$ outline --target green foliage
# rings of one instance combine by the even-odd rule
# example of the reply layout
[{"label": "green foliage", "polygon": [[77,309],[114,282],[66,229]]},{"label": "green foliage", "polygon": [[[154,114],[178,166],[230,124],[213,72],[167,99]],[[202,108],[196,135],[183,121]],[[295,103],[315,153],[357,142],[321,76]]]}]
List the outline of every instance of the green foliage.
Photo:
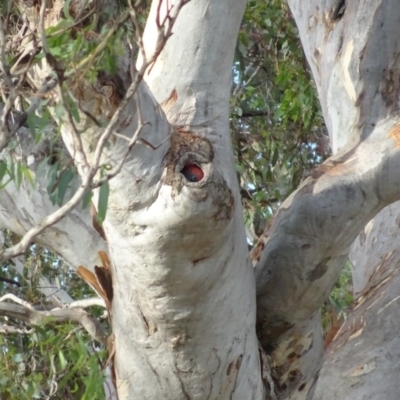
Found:
[{"label": "green foliage", "polygon": [[[231,126],[246,222],[250,233],[249,242],[253,243],[262,232],[265,225],[280,205],[298,186],[303,178],[329,155],[328,140],[323,122],[316,90],[301,45],[295,24],[291,17],[287,4],[281,0],[249,0],[238,39],[235,62],[233,68],[233,93],[231,101]],[[352,303],[352,286],[350,269],[346,267],[334,287],[329,300],[341,317],[345,316]],[[331,315],[327,305],[323,310],[324,328],[328,328]]]},{"label": "green foliage", "polygon": [[[80,399],[95,400],[104,398],[103,383],[104,379],[103,366],[108,358],[104,348],[99,348],[81,327],[68,323],[58,324],[52,323],[50,318],[46,326],[37,327],[30,333],[25,334],[11,333],[0,335],[0,398],[18,400],[27,399],[42,399],[52,394],[51,399]],[[3,265],[0,269],[0,274],[21,283],[21,287],[0,281],[0,294],[11,293],[33,304],[51,305],[51,299],[45,297],[40,291],[39,279],[42,275],[75,298],[80,299],[94,296],[93,291],[58,257],[50,252],[33,244],[26,255],[26,261],[23,276],[19,276],[9,265]],[[4,232],[7,246],[19,239],[13,234]],[[103,308],[91,307],[91,315],[102,319]],[[9,320],[5,323],[16,328],[23,328],[24,324],[16,320]]]},{"label": "green foliage", "polygon": [[322,307],[322,326],[325,333],[327,333],[332,326],[332,321],[336,318],[342,323],[346,319],[352,308],[354,299],[353,294],[351,266],[350,261],[347,261],[344,268],[341,273],[331,292],[329,299]]},{"label": "green foliage", "polygon": [[[55,89],[62,92],[64,102],[55,104],[52,94],[46,94],[36,99],[39,103],[34,112],[29,112],[27,116],[14,110],[13,118],[21,116],[23,125],[28,128],[36,145],[46,144],[46,153],[41,155],[34,173],[29,170],[26,159],[20,157],[20,144],[18,136],[7,144],[10,156],[0,160],[0,189],[12,181],[18,189],[23,185],[29,185],[36,189],[39,180],[46,183],[47,194],[54,205],[61,206],[68,200],[78,187],[77,172],[71,161],[62,156],[65,152],[60,136],[60,125],[66,121],[75,125],[78,136],[86,129],[82,124],[80,104],[72,93],[71,85],[84,88],[86,84],[92,85],[105,75],[114,73],[118,66],[116,61],[121,54],[127,51],[125,35],[133,32],[132,27],[121,23],[115,28],[118,15],[109,18],[103,14],[101,24],[95,12],[82,23],[77,23],[71,13],[67,0],[62,11],[63,18],[57,26],[48,28],[46,46],[38,45],[36,54],[27,62],[31,65],[38,64],[45,58],[49,61],[59,79],[60,87]],[[42,398],[95,400],[104,398],[104,366],[107,360],[106,350],[95,343],[82,327],[68,323],[56,324],[50,320],[45,324],[25,333],[30,327],[16,320],[1,318],[0,323],[19,329],[21,333],[10,332],[0,336],[0,398],[13,400]],[[39,278],[44,277],[61,290],[65,290],[74,300],[97,296],[59,257],[33,243],[26,255],[26,264],[22,276],[18,275],[12,267],[12,261],[0,267],[0,275],[19,283],[21,287],[0,280],[0,296],[6,293],[12,293],[29,303],[44,307],[52,305],[52,300],[44,296],[40,290],[42,283]],[[106,214],[109,186],[107,181],[99,189],[98,222],[103,222]],[[20,33],[18,2],[14,2],[7,38]],[[7,46],[7,60],[11,69],[20,57],[20,39]],[[21,91],[21,110],[27,110],[31,105],[32,91],[27,79]],[[105,325],[104,310],[99,307],[91,307],[88,311]],[[15,235],[5,231],[5,246],[10,247],[20,239]],[[87,207],[91,203],[92,192],[88,191],[83,200],[83,206]],[[26,68],[27,64],[23,62],[18,72]],[[4,81],[0,79],[4,100]],[[100,166],[102,172],[108,166]],[[71,79],[67,81],[68,73]]]},{"label": "green foliage", "polygon": [[260,0],[251,0],[247,7],[239,36],[233,74],[233,94],[231,102],[232,135],[237,159],[237,167],[241,185],[247,223],[253,226],[256,237],[261,233],[263,223],[257,222],[269,219],[278,206],[299,184],[302,179],[319,163],[326,157],[327,152],[322,144],[327,142],[316,92],[301,46],[296,27],[285,2],[278,0],[267,2]]},{"label": "green foliage", "polygon": [[64,324],[50,329],[37,327],[34,333],[23,335],[15,335],[11,334],[0,336],[0,350],[1,354],[0,375],[0,398],[18,400],[27,399],[42,399],[49,395],[53,398],[60,399],[83,399],[92,400],[104,398],[104,392],[102,383],[104,379],[102,371],[101,362],[105,357],[104,350],[98,351],[93,348],[88,347],[88,337],[74,325]]},{"label": "green foliage", "polygon": [[97,212],[97,223],[102,224],[105,218],[108,204],[109,192],[109,184],[107,180],[100,188],[99,193],[98,205]]},{"label": "green foliage", "polygon": [[[72,188],[73,181],[77,174],[75,167],[65,167],[64,169],[60,170],[59,162],[55,162],[47,171],[47,191],[52,202],[60,206],[63,204],[64,198],[67,192],[67,190]],[[73,193],[73,191],[70,192]]]},{"label": "green foliage", "polygon": [[352,304],[354,299],[352,289],[352,282],[351,265],[348,260],[338,280],[335,284],[332,290],[330,298],[331,299],[331,303],[335,306],[337,310],[345,310],[349,308]]},{"label": "green foliage", "polygon": [[[103,71],[107,73],[111,73],[115,71],[116,67],[115,60],[126,50],[123,45],[124,41],[120,39],[124,33],[122,29],[118,31],[113,35],[107,35],[110,28],[107,24],[103,26],[101,32],[98,33],[93,23],[79,29],[70,29],[74,25],[74,21],[69,19],[62,19],[56,26],[48,28],[46,32],[49,49],[52,56],[67,69],[72,69],[86,62],[85,78],[92,81],[97,78],[99,72]],[[42,51],[37,57],[38,61],[46,55]],[[98,51],[101,45],[101,52]],[[105,39],[108,42],[104,43]]]},{"label": "green foliage", "polygon": [[19,189],[23,181],[23,178],[25,178],[25,182],[34,187],[34,180],[31,172],[27,166],[21,161],[16,161],[12,158],[8,158],[0,161],[0,189],[4,187],[11,181],[13,181],[18,189]]},{"label": "green foliage", "polygon": [[90,205],[92,200],[93,194],[93,192],[92,191],[88,191],[84,196],[82,200],[82,208],[85,209]]}]

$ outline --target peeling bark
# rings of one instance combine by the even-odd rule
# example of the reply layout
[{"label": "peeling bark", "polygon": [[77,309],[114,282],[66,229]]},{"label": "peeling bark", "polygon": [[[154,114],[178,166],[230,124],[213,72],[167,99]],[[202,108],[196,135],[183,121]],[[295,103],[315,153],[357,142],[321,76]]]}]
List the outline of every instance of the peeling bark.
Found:
[{"label": "peeling bark", "polygon": [[376,399],[395,400],[399,398],[400,386],[398,378],[398,349],[399,345],[398,330],[399,275],[400,255],[398,249],[400,202],[386,208],[367,224],[353,245],[350,257],[353,267],[355,302],[354,310],[341,328],[327,352],[317,387],[315,398],[319,400],[342,399]]},{"label": "peeling bark", "polygon": [[[101,155],[101,162],[115,167],[124,156],[129,141],[137,135],[137,140],[128,155],[120,172],[110,180],[109,206],[103,227],[110,259],[113,288],[112,311],[112,327],[115,340],[115,362],[116,382],[119,398],[168,399],[263,399],[263,394],[258,345],[255,328],[255,286],[253,270],[249,261],[239,192],[230,140],[228,111],[232,62],[237,34],[246,1],[222,1],[210,3],[202,0],[190,2],[182,8],[174,30],[165,47],[147,73],[118,119],[118,123]],[[115,76],[89,84],[68,77],[68,87],[92,117],[105,124],[117,112],[122,98],[114,99],[110,90],[103,90],[119,79],[128,87],[126,68],[119,68]],[[85,130],[78,138],[68,117],[60,121],[63,140],[83,177],[86,167],[96,160],[95,148],[104,130],[82,113],[77,129]],[[147,59],[151,53],[158,28],[155,23],[160,3],[155,0],[148,22],[144,38]],[[44,59],[31,76],[33,85],[40,87],[40,77],[45,76],[50,70]],[[47,240],[44,232],[37,240],[59,253],[67,241],[65,236],[58,242]],[[69,257],[76,269],[80,264],[93,268],[93,257],[83,263],[79,257]],[[130,55],[124,55],[118,65],[125,65]],[[45,26],[55,24],[51,12]],[[24,230],[36,222],[28,218]],[[60,101],[60,93],[53,93],[53,100]],[[197,171],[194,178],[185,171]],[[102,243],[95,229],[93,235]],[[161,107],[169,114],[167,120]],[[10,215],[12,210],[8,209],[3,214]],[[83,228],[91,228],[88,222]]]},{"label": "peeling bark", "polygon": [[[123,168],[110,179],[109,207],[102,230],[92,224],[89,212],[78,208],[37,237],[37,242],[64,257],[76,269],[81,265],[93,272],[99,263],[99,250],[109,253],[113,293],[111,306],[118,398],[169,399],[311,399],[322,363],[323,345],[319,309],[329,293],[357,235],[367,222],[386,206],[400,199],[400,134],[399,103],[400,5],[395,0],[362,2],[289,0],[315,80],[335,156],[316,169],[285,202],[254,250],[255,274],[250,264],[229,131],[229,103],[232,61],[236,38],[245,5],[245,0],[191,1],[182,8],[164,48],[158,21],[172,22],[173,18],[164,19],[168,6],[183,6],[184,1],[153,2],[143,39],[144,53],[136,63],[137,72],[130,75],[130,46],[118,60],[115,75],[99,75],[95,83],[75,79],[71,71],[64,76],[71,92],[84,108],[76,130],[68,117],[59,120],[63,141],[82,176],[98,161],[116,168],[123,159]],[[48,198],[43,181],[34,190],[24,185],[19,191],[11,183],[3,190],[0,199],[0,224],[21,235],[55,209]],[[357,268],[354,273],[369,278],[356,281],[357,290],[362,292],[350,326],[346,325],[332,346],[362,331],[363,318],[372,318],[369,308],[378,307],[383,318],[394,300],[385,296],[397,281],[395,269],[390,277],[382,262],[364,274]],[[28,83],[38,91],[54,60],[49,56],[30,70]],[[56,24],[63,2],[55,1],[45,14],[45,27]],[[23,9],[33,28],[38,23],[39,7]],[[373,371],[376,360],[371,358],[349,375]],[[20,156],[41,159],[40,151],[29,143]],[[70,2],[72,15],[82,15],[86,2]],[[53,102],[60,102],[62,90],[50,92]],[[115,116],[116,123],[105,138],[106,125]],[[157,55],[145,72],[141,70],[153,53]],[[395,266],[394,253],[386,253],[389,266]],[[98,2],[99,20],[108,2]],[[100,154],[95,148],[100,142],[108,142]],[[36,51],[24,40],[28,52]],[[349,358],[356,367],[359,360]]]},{"label": "peeling bark", "polygon": [[[269,227],[254,250],[253,257],[256,263],[257,299],[257,328],[261,343],[272,359],[272,370],[279,398],[308,399],[312,397],[322,360],[321,332],[319,328],[318,310],[328,295],[350,251],[350,247],[364,225],[387,205],[399,199],[400,191],[398,173],[400,161],[398,127],[399,91],[394,71],[398,69],[400,49],[399,32],[400,5],[396,2],[367,1],[362,3],[335,1],[322,2],[294,0],[289,3],[298,26],[304,49],[315,79],[333,150],[336,154],[315,170],[283,204]],[[342,394],[333,398],[344,398]]]}]

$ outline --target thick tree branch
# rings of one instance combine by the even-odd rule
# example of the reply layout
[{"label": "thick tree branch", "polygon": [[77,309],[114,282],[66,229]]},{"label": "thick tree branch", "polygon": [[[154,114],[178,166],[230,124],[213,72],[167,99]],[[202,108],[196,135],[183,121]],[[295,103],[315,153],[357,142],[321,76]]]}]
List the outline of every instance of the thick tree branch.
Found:
[{"label": "thick tree branch", "polygon": [[[20,304],[13,304],[3,301],[11,297],[6,295],[0,299],[0,315],[6,317],[12,318],[23,322],[33,327],[38,326],[45,325],[49,323],[60,322],[71,322],[79,324],[83,326],[93,339],[105,345],[107,344],[107,335],[103,328],[96,319],[92,318],[89,314],[82,309],[58,308],[44,311],[38,310],[29,304],[20,300],[16,300]],[[13,297],[12,300],[16,301]]]},{"label": "thick tree branch", "polygon": [[[288,356],[292,355],[289,370],[296,371],[296,379],[287,380],[291,375],[285,374],[277,377],[279,390],[284,387],[293,390],[305,382],[313,384],[310,380],[321,366],[322,358],[317,363],[314,357],[305,362],[307,352],[317,352],[317,360],[323,352],[307,337],[315,328],[315,315],[328,295],[349,253],[351,245],[364,225],[388,204],[400,198],[400,182],[396,172],[400,167],[400,152],[397,134],[399,127],[398,122],[389,119],[377,125],[374,134],[349,152],[332,157],[314,171],[290,197],[282,204],[269,229],[261,238],[252,255],[257,261],[256,270],[258,320],[257,324],[258,334],[265,349],[269,349],[277,370],[284,364],[288,369]],[[286,345],[291,337],[291,346]]]},{"label": "thick tree branch", "polygon": [[400,42],[398,18],[400,14],[400,5],[396,1],[369,3],[346,2],[343,8],[341,2],[329,1],[322,5],[317,1],[289,0],[297,23],[308,60],[312,68],[335,156],[316,169],[281,206],[270,228],[261,239],[253,254],[257,264],[256,268],[258,311],[258,333],[264,347],[273,359],[276,387],[279,395],[302,399],[312,395],[322,360],[321,334],[317,317],[319,308],[327,297],[349,253],[351,245],[363,226],[384,207],[400,198],[400,181],[398,173],[400,165],[398,103],[399,90],[397,84],[390,83],[392,75],[398,77]]},{"label": "thick tree branch", "polygon": [[390,355],[396,354],[400,340],[397,329],[400,313],[399,301],[400,273],[399,231],[400,202],[396,202],[383,210],[366,225],[353,245],[350,255],[350,259],[353,265],[353,282],[355,293],[354,308],[337,334],[333,342],[326,352],[315,395],[315,400],[358,399],[374,399],[397,400],[400,392],[400,387],[396,365],[398,360]]},{"label": "thick tree branch", "polygon": [[[93,184],[93,180],[99,169],[103,150],[110,137],[120,122],[122,114],[136,92],[144,73],[149,66],[154,63],[165,45],[180,9],[185,2],[182,1],[170,9],[164,19],[158,26],[158,32],[157,45],[153,54],[145,59],[140,69],[136,74],[126,93],[125,97],[97,141],[91,165],[88,164],[83,148],[81,136],[78,132],[70,112],[67,112],[68,122],[72,139],[72,154],[78,166],[81,167],[82,183],[79,188],[69,201],[51,215],[46,216],[40,224],[33,227],[25,234],[19,243],[1,253],[0,257],[3,262],[24,252],[35,237],[62,219],[76,207],[90,187],[98,187],[105,179]],[[62,91],[60,79],[64,79],[75,74],[101,52],[108,41],[107,38],[112,37],[115,33],[128,18],[128,13],[125,13],[109,32],[107,36],[90,56],[90,59],[83,59],[72,71],[61,74],[60,70],[54,71],[58,76],[59,94],[63,105],[68,110]],[[49,59],[52,57],[46,43],[46,36],[44,31],[46,2],[44,0],[40,9],[39,20],[39,29],[44,50]],[[142,125],[138,125],[137,134],[134,135],[122,160],[109,177],[115,176],[120,170],[130,151],[135,144],[141,131]]]}]

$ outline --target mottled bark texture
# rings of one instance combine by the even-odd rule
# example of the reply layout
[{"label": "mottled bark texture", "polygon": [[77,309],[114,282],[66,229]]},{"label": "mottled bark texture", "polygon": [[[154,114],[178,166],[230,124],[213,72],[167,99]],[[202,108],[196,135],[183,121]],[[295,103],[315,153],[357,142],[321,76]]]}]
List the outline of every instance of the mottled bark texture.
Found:
[{"label": "mottled bark texture", "polygon": [[[122,82],[122,93],[137,79],[136,92],[123,109],[102,153],[100,162],[114,169],[124,157],[130,141],[136,138],[120,172],[111,179],[106,219],[103,225],[106,244],[92,227],[87,211],[76,210],[80,220],[71,215],[39,236],[38,241],[63,256],[76,268],[82,265],[93,272],[94,264],[100,265],[98,252],[105,248],[110,259],[113,290],[111,316],[114,339],[115,382],[120,399],[260,399],[264,398],[258,343],[255,327],[255,284],[253,270],[248,255],[239,191],[229,133],[229,106],[231,71],[236,40],[245,5],[245,0],[211,2],[196,0],[184,5],[164,49],[145,74],[145,82],[136,74],[131,75],[129,45],[117,61],[118,68],[114,76],[99,77],[97,81],[86,82],[72,74],[65,73],[67,87],[84,111],[74,128],[67,114],[58,119],[64,144],[75,162],[82,177],[96,160],[96,148],[106,129],[98,127],[106,125],[122,103],[118,82]],[[160,23],[169,24],[179,1],[154,1],[144,36],[144,54],[136,64],[139,71],[160,49]],[[3,220],[6,224],[9,215],[17,215],[7,227],[22,233],[43,217],[35,209],[48,213],[52,207],[42,207],[44,191],[32,197],[27,210],[26,203],[16,204],[11,192]],[[51,69],[44,59],[29,71],[30,84],[37,90]],[[45,12],[45,26],[55,25],[62,2],[53,2]],[[189,179],[184,169],[194,165],[201,170],[201,177],[197,182]],[[40,14],[36,6],[26,11],[32,25],[37,25]],[[54,235],[65,223],[77,236],[70,242],[68,232]],[[82,256],[67,253],[63,248],[82,249]],[[53,102],[61,102],[60,89],[51,94]],[[103,8],[107,1],[96,5]]]},{"label": "mottled bark texture", "polygon": [[[88,211],[77,209],[39,236],[36,241],[64,257],[75,269],[82,265],[93,272],[95,264],[100,265],[99,250],[108,252],[113,289],[111,318],[114,337],[116,386],[120,399],[213,399],[218,400],[311,399],[322,364],[323,346],[319,310],[331,289],[358,234],[364,232],[351,252],[359,295],[356,310],[332,346],[317,395],[321,399],[345,378],[347,383],[336,398],[363,399],[374,379],[384,380],[391,393],[379,389],[380,396],[395,400],[394,374],[373,371],[389,357],[377,355],[374,349],[380,328],[387,338],[386,352],[397,343],[385,317],[396,305],[395,289],[397,257],[391,228],[376,231],[366,224],[386,206],[400,199],[400,135],[399,102],[400,4],[395,0],[365,2],[289,0],[317,87],[334,154],[302,183],[283,204],[253,252],[254,271],[249,259],[229,131],[229,103],[232,61],[245,0],[192,0],[182,8],[176,21],[172,16],[183,2],[154,0],[143,38],[144,50],[135,64],[138,71],[156,54],[143,79],[132,73],[129,43],[119,58],[114,76],[101,76],[94,82],[86,82],[71,73],[64,76],[69,89],[81,106],[81,122],[75,127],[84,133],[77,135],[68,117],[58,119],[62,138],[82,177],[97,157],[96,146],[103,140],[108,141],[99,161],[113,168],[129,153],[120,172],[110,180],[109,208],[103,227],[105,241],[93,227]],[[0,223],[21,235],[54,209],[46,194],[44,180],[34,189],[24,185],[19,191],[10,183],[1,193]],[[33,66],[26,77],[35,91],[50,70],[44,59]],[[32,171],[45,152],[27,141],[18,157],[33,160]],[[56,23],[64,2],[53,1],[44,14],[46,28]],[[39,5],[20,2],[31,28],[38,25]],[[160,21],[175,23],[172,34],[161,52]],[[384,259],[373,262],[360,256],[369,240]],[[369,346],[369,352],[352,352],[351,340],[358,337]],[[338,367],[334,381],[326,378],[344,356],[347,376]],[[137,78],[136,93],[119,109],[123,97]],[[86,2],[70,2],[73,16],[85,11]],[[107,5],[118,14],[116,2],[97,2],[99,18]],[[114,115],[120,115],[108,137],[104,139],[105,126]],[[194,165],[200,179],[187,179]],[[60,90],[51,93],[53,102],[60,102]],[[30,35],[20,43],[29,50]],[[382,225],[391,217],[381,213]],[[387,239],[388,246],[378,245]]]},{"label": "mottled bark texture", "polygon": [[353,272],[355,299],[354,311],[341,328],[332,344],[327,350],[316,391],[315,400],[334,400],[338,399],[349,400],[357,399],[373,400],[377,399],[398,400],[400,391],[400,383],[398,377],[400,357],[398,349],[400,345],[399,334],[399,296],[400,280],[399,276],[400,256],[399,248],[400,218],[400,203],[398,202],[386,208],[367,224],[353,245],[350,255]]},{"label": "mottled bark texture", "polygon": [[[258,332],[261,342],[272,358],[272,369],[279,398],[311,399],[322,362],[322,344],[318,316],[319,308],[328,294],[350,251],[351,245],[364,225],[385,207],[400,198],[400,149],[399,100],[400,4],[396,1],[367,1],[363,2],[288,0],[299,30],[301,38],[316,84],[334,155],[311,174],[281,207],[252,255],[256,261],[257,301],[258,314],[257,321]],[[398,398],[399,394],[390,397],[387,390],[377,397],[365,397],[366,389],[355,389],[352,381],[343,389],[337,389],[343,381],[338,379],[342,371],[338,366],[333,378],[329,379],[330,369],[336,360],[346,358],[351,351],[350,344],[346,353],[336,348],[336,356],[322,372],[326,377],[318,392],[318,399],[341,398],[355,399],[376,398]],[[379,265],[359,262],[354,271],[364,277],[380,276]],[[368,370],[375,361],[367,353],[377,351],[370,348],[363,359]],[[366,306],[356,307],[354,315],[360,328],[365,323],[356,318]],[[392,240],[389,233],[383,232],[376,241]],[[388,324],[381,324],[381,334],[390,336]],[[383,303],[373,307],[376,311],[396,295],[392,293]],[[352,256],[357,258],[364,249],[354,247]],[[397,392],[388,375],[386,385],[392,385],[390,394]],[[389,308],[378,316],[374,325],[389,312]],[[363,269],[373,265],[373,272],[365,273]],[[397,262],[391,259],[389,263],[393,269]],[[356,351],[362,354],[362,345]],[[349,365],[356,363],[352,357]],[[370,309],[370,319],[374,312]]]}]

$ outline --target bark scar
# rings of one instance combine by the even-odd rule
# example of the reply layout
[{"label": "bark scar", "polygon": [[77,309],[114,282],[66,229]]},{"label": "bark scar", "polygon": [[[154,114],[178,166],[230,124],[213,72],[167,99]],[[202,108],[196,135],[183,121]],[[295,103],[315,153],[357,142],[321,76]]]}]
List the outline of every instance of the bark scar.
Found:
[{"label": "bark scar", "polygon": [[400,125],[397,125],[391,129],[389,133],[389,137],[395,141],[395,147],[400,147]]},{"label": "bark scar", "polygon": [[[173,196],[178,195],[184,185],[196,187],[201,187],[206,184],[212,172],[211,163],[214,157],[214,153],[210,142],[206,139],[187,131],[182,128],[177,128],[171,135],[171,144],[170,149],[165,158],[166,169],[166,173],[163,179],[163,183],[174,187]],[[198,182],[188,182],[182,178],[180,172],[186,164],[191,164],[196,165],[202,169],[205,177]]]},{"label": "bark scar", "polygon": [[345,12],[346,8],[346,1],[344,0],[337,0],[336,4],[335,4],[330,13],[329,17],[332,22],[335,22],[341,19],[343,16]]}]

